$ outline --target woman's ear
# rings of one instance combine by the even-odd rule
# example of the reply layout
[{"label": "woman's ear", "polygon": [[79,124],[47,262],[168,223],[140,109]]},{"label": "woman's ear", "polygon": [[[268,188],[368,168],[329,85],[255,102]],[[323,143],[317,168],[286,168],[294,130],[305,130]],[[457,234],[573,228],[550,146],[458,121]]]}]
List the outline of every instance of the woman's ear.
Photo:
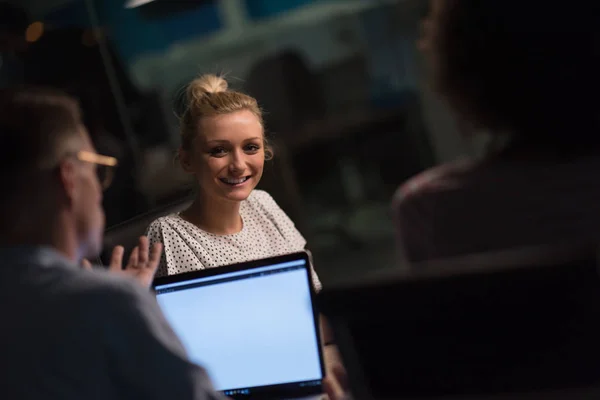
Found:
[{"label": "woman's ear", "polygon": [[192,167],[192,156],[191,152],[186,151],[180,148],[178,152],[178,156],[182,169],[187,173],[193,173],[195,172]]},{"label": "woman's ear", "polygon": [[273,159],[274,155],[274,149],[272,145],[268,139],[266,138],[264,138],[264,146],[263,144],[264,151],[265,161],[268,161]]}]

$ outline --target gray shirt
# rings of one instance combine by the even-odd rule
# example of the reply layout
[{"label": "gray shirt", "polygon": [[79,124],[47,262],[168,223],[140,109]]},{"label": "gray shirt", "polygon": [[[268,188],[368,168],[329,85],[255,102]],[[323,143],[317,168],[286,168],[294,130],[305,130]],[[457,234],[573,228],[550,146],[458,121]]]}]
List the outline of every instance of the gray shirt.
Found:
[{"label": "gray shirt", "polygon": [[205,371],[188,360],[185,350],[165,319],[152,295],[135,282],[100,271],[84,271],[50,248],[23,247],[0,250],[0,392],[3,398],[36,399],[214,399],[221,398],[213,389]]}]

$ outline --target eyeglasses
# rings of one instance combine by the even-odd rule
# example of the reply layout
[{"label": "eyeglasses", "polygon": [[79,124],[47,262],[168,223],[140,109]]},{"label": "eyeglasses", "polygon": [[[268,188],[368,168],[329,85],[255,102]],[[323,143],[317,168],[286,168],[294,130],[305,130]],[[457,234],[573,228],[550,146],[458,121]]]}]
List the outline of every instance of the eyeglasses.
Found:
[{"label": "eyeglasses", "polygon": [[103,190],[106,190],[112,182],[114,174],[114,168],[118,165],[118,160],[113,157],[101,155],[87,151],[80,151],[75,153],[75,157],[80,161],[95,164],[98,178]]}]

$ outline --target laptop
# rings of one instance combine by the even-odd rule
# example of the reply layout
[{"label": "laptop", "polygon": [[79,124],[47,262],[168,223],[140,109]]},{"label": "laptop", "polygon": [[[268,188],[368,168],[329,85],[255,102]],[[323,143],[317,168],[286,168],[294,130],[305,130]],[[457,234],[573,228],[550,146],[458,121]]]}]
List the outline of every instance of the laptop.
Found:
[{"label": "laptop", "polygon": [[216,390],[233,399],[293,399],[321,397],[324,366],[320,340],[318,316],[314,303],[314,298],[308,254],[301,252],[293,254],[193,272],[157,278],[153,284],[158,302],[163,312],[185,347],[192,361],[206,368]]},{"label": "laptop", "polygon": [[410,273],[390,272],[324,288],[317,298],[319,308],[331,325],[346,368],[354,398],[362,400],[505,400],[509,399],[574,400],[600,398],[600,345],[600,277],[596,248],[573,248],[554,246],[550,248],[530,249],[470,256],[419,265]]}]

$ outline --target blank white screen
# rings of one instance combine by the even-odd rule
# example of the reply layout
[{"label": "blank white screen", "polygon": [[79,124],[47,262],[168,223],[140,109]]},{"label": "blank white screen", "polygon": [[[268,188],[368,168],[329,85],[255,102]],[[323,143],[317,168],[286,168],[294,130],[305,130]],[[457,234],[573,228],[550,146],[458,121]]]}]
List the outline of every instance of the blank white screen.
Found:
[{"label": "blank white screen", "polygon": [[156,297],[164,313],[186,348],[192,360],[206,368],[217,390],[254,387],[322,379],[315,325],[310,298],[309,284],[304,268],[289,271],[161,294]]}]

